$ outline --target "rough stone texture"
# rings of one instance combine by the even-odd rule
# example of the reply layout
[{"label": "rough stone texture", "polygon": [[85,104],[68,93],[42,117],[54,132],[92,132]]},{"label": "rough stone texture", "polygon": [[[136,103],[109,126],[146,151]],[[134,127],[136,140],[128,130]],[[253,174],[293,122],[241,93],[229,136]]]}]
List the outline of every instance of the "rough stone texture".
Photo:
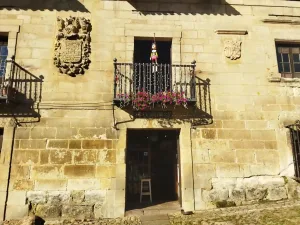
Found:
[{"label": "rough stone texture", "polygon": [[292,179],[288,178],[285,179],[287,179],[286,190],[287,188],[288,198],[291,199],[298,199],[300,196],[300,187],[299,183]]},{"label": "rough stone texture", "polygon": [[[289,202],[284,201],[273,204],[267,203],[259,205],[258,204],[250,206],[237,207],[224,209],[219,209],[199,211],[194,214],[190,216],[186,216],[178,214],[169,215],[171,225],[188,225],[192,224],[199,225],[252,225],[279,224],[296,225],[300,223],[299,213],[300,207],[298,202]],[[154,220],[152,224],[158,224],[159,220]]]},{"label": "rough stone texture", "polygon": [[266,197],[267,200],[279,200],[286,199],[287,197],[287,195],[285,187],[273,187],[268,189],[268,193]]},{"label": "rough stone texture", "polygon": [[49,192],[47,198],[47,203],[50,204],[55,205],[68,204],[70,201],[70,192],[60,191],[51,191],[53,192]]},{"label": "rough stone texture", "polygon": [[[98,195],[101,203],[105,197],[106,210],[101,211],[103,217],[116,217],[124,213],[126,168],[125,159],[127,129],[161,129],[171,128],[180,129],[179,139],[182,182],[181,186],[183,209],[189,211],[211,207],[211,200],[239,203],[244,190],[246,198],[240,202],[247,204],[253,201],[266,200],[267,193],[280,192],[280,198],[284,198],[283,187],[287,190],[288,198],[299,198],[299,183],[286,182],[278,174],[288,177],[294,177],[293,159],[289,131],[284,127],[299,119],[300,87],[298,79],[281,79],[278,69],[277,57],[274,40],[298,40],[300,35],[298,25],[299,1],[264,0],[265,5],[248,0],[212,1],[213,2],[172,0],[166,2],[128,1],[102,1],[84,0],[70,5],[64,1],[36,2],[27,0],[26,4],[22,1],[12,1],[0,9],[0,34],[8,34],[8,56],[16,55],[16,62],[29,72],[25,75],[23,69],[20,79],[29,79],[41,75],[45,77],[42,88],[20,85],[19,96],[35,103],[30,112],[21,103],[14,106],[13,111],[18,119],[19,126],[13,136],[14,118],[10,118],[4,106],[0,111],[6,118],[0,118],[1,127],[5,127],[0,158],[0,191],[5,191],[7,186],[10,157],[13,150],[10,191],[26,191],[27,204],[23,203],[24,198],[20,198],[19,205],[12,202],[7,213],[8,218],[20,218],[28,213],[29,203],[45,205],[57,202],[61,197],[66,208],[63,213],[72,215],[71,208],[82,207],[92,208],[94,203],[89,191],[112,191],[111,197]],[[193,60],[197,61],[195,71],[196,76],[202,79],[210,79],[210,86],[205,95],[197,96],[197,110],[192,112],[199,117],[210,113],[213,117],[213,124],[191,127],[190,122],[203,122],[203,118],[186,118],[189,110],[172,109],[176,119],[138,119],[128,123],[130,116],[127,111],[112,106],[114,81],[113,57],[117,58],[119,63],[132,63],[135,37],[144,37],[151,41],[155,32],[157,37],[172,41],[172,64],[190,64]],[[90,65],[83,76],[71,77],[60,75],[53,63],[54,42],[58,35],[57,16],[64,18],[69,16],[89,19],[92,25]],[[241,54],[234,60],[229,59],[228,40],[241,41]],[[285,22],[275,17],[271,24],[262,20],[272,15],[289,15]],[[50,195],[52,191],[72,192],[70,202],[60,195]],[[146,9],[152,12],[175,12],[152,14],[135,13]],[[5,198],[1,197],[0,207],[2,215]],[[41,118],[23,117],[31,113]],[[246,36],[237,30],[248,30]],[[113,128],[115,121],[119,130]],[[210,98],[203,102],[208,93]],[[41,91],[41,97],[35,90]]]},{"label": "rough stone texture", "polygon": [[72,191],[71,194],[71,199],[73,204],[80,204],[84,201],[85,193],[84,191]]},{"label": "rough stone texture", "polygon": [[98,204],[98,203],[94,205],[94,216],[96,219],[101,218],[103,218],[103,213],[104,215],[103,211],[103,207],[106,207],[102,204]]},{"label": "rough stone texture", "polygon": [[93,206],[91,205],[63,205],[62,212],[62,217],[64,218],[81,219],[88,218],[92,218],[94,217],[93,212]]},{"label": "rough stone texture", "polygon": [[228,199],[228,190],[224,189],[217,189],[219,190],[214,190],[208,191],[204,190],[203,193],[205,199],[209,202],[214,202],[226,200]]},{"label": "rough stone texture", "polygon": [[235,189],[231,191],[230,196],[230,200],[231,198],[233,202],[234,201],[237,205],[241,204],[241,202],[245,201],[245,191],[242,189]]},{"label": "rough stone texture", "polygon": [[43,218],[59,218],[61,216],[62,210],[62,206],[60,205],[48,205],[38,204],[35,209],[34,211],[35,215],[40,217]]},{"label": "rough stone texture", "polygon": [[36,217],[34,216],[27,216],[22,219],[23,220],[18,221],[18,225],[34,225],[35,223],[35,221]]},{"label": "rough stone texture", "polygon": [[246,189],[246,199],[249,200],[260,200],[264,199],[267,193],[267,189],[263,188],[256,188],[258,189],[253,188],[251,189]]},{"label": "rough stone texture", "polygon": [[94,190],[90,191],[86,191],[85,193],[85,197],[84,201],[87,205],[88,204],[92,205],[96,203],[100,203],[100,204],[104,202],[105,200],[106,195],[106,191],[101,191]]},{"label": "rough stone texture", "polygon": [[28,192],[27,193],[27,198],[28,202],[30,202],[34,204],[46,203],[46,192],[40,191],[30,191]]}]

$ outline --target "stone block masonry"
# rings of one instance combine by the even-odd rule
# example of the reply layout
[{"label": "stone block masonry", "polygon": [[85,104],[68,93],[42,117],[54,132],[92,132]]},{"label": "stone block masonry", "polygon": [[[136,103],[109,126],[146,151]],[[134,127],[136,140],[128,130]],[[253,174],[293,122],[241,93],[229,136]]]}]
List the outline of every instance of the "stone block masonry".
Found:
[{"label": "stone block masonry", "polygon": [[[300,2],[271,0],[263,5],[257,0],[255,4],[249,0],[214,1],[209,3],[177,0],[148,2],[144,1],[103,1],[85,0],[72,5],[60,0],[39,4],[29,1],[11,1],[11,8],[0,7],[0,35],[8,34],[8,46],[9,56],[15,55],[17,63],[36,76],[43,75],[42,96],[38,112],[40,118],[24,118],[24,114],[8,120],[20,122],[14,133],[12,125],[0,114],[0,122],[4,128],[3,144],[0,153],[0,213],[2,217],[6,208],[6,219],[17,219],[29,214],[30,210],[43,218],[111,218],[124,216],[126,198],[126,147],[127,129],[179,129],[182,209],[186,211],[278,200],[299,198],[299,183],[291,179],[295,175],[289,130],[284,127],[299,119],[300,87],[298,79],[281,79],[278,69],[275,40],[287,42],[300,40],[300,32],[297,26]],[[210,79],[210,97],[209,101],[213,123],[209,125],[197,126],[191,129],[191,120],[139,119],[132,121],[127,111],[112,106],[114,82],[113,58],[117,58],[119,63],[132,63],[135,48],[134,43],[135,38],[152,40],[154,32],[159,40],[172,40],[172,64],[189,64],[196,59],[196,78]],[[91,45],[90,63],[84,74],[73,77],[60,74],[53,63],[54,45],[58,29],[57,17],[66,18],[70,16],[90,19],[92,27],[90,35]],[[201,94],[198,98],[196,117],[204,115],[203,111],[206,106],[200,104]],[[228,46],[224,52],[225,43],[241,43],[241,48]],[[230,57],[231,50],[238,50],[238,57]],[[177,106],[174,111],[184,113]],[[271,14],[283,17],[282,21]],[[117,122],[119,131],[113,127]],[[273,19],[271,24],[265,20]]]},{"label": "stone block masonry", "polygon": [[205,203],[207,208],[219,208],[232,206],[247,205],[255,203],[259,203],[266,202],[283,200],[292,199],[299,199],[300,195],[300,184],[294,180],[286,177],[266,176],[261,176],[257,177],[255,176],[250,178],[212,178],[212,186],[208,188],[202,188],[196,201],[200,199]]},{"label": "stone block masonry", "polygon": [[[108,205],[114,208],[114,204],[109,196],[113,196],[113,200],[118,195],[117,191],[120,186],[116,181],[117,175],[117,170],[116,159],[117,155],[116,146],[117,136],[113,130],[109,127],[89,128],[82,128],[84,121],[79,126],[71,128],[69,123],[64,123],[66,126],[59,128],[48,128],[46,124],[54,124],[51,118],[48,122],[46,118],[38,128],[17,128],[15,138],[15,148],[13,155],[12,167],[10,184],[13,191],[9,192],[8,205],[11,207],[7,208],[9,219],[18,218],[28,214],[30,210],[38,216],[51,219],[60,217],[67,218],[76,218],[80,219],[106,217],[107,209]],[[61,137],[60,129],[64,130],[69,129],[73,131],[68,137],[65,132]],[[12,212],[12,206],[18,206],[21,210]],[[112,213],[108,217],[121,216]],[[3,176],[9,172],[1,170]]]}]

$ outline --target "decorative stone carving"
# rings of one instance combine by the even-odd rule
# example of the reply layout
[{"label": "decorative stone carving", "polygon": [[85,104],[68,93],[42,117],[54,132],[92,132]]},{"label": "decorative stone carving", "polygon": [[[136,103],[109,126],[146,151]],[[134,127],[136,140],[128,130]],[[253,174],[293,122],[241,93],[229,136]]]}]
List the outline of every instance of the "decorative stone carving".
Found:
[{"label": "decorative stone carving", "polygon": [[237,40],[225,40],[224,45],[224,53],[226,57],[232,59],[230,60],[235,60],[241,57],[241,46],[242,42]]},{"label": "decorative stone carving", "polygon": [[89,57],[91,52],[90,43],[91,39],[90,37],[91,25],[89,20],[84,18],[72,17],[67,18],[64,20],[58,16],[57,21],[57,27],[58,33],[56,37],[55,50],[54,63],[59,69],[59,73],[67,74],[71,76],[75,76],[80,74],[84,74],[85,70],[89,68],[90,61]]}]

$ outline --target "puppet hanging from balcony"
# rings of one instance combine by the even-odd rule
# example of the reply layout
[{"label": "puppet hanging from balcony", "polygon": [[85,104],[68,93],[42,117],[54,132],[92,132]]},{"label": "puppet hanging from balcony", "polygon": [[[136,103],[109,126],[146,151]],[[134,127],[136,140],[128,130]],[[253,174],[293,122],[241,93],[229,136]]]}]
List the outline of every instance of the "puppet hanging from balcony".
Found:
[{"label": "puppet hanging from balcony", "polygon": [[158,54],[156,48],[156,44],[154,41],[152,44],[152,50],[150,59],[152,63],[153,63],[157,64]]},{"label": "puppet hanging from balcony", "polygon": [[[152,64],[156,64],[158,63],[157,61],[158,57],[158,53],[157,52],[155,38],[155,33],[154,36],[154,40],[152,44],[152,49],[151,53],[150,58]],[[157,67],[153,65],[153,71],[155,72],[157,71]]]}]

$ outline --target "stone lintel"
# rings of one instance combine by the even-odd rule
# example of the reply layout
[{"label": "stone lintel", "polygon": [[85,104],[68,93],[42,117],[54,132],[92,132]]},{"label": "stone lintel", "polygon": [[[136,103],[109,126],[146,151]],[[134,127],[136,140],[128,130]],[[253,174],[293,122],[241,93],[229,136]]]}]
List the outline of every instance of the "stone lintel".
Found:
[{"label": "stone lintel", "polygon": [[215,30],[215,33],[223,35],[247,35],[248,33],[248,31],[246,30],[229,30],[221,29],[219,30]]},{"label": "stone lintel", "polygon": [[300,25],[300,20],[283,19],[279,18],[281,19],[275,18],[277,19],[263,19],[262,21],[263,23],[278,24],[285,24],[296,25]]}]

